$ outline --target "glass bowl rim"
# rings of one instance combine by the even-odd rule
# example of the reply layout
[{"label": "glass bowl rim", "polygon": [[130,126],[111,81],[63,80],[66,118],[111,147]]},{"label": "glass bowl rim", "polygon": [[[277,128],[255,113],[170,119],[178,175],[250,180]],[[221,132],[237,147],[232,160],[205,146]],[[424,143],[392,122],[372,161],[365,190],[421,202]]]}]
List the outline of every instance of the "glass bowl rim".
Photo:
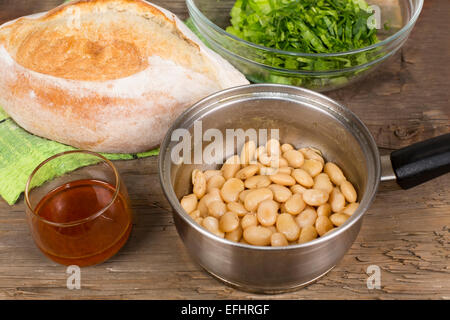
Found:
[{"label": "glass bowl rim", "polygon": [[191,10],[200,17],[200,20],[219,33],[234,40],[242,43],[250,47],[267,52],[280,54],[295,57],[337,57],[364,52],[383,46],[390,43],[404,34],[414,25],[418,18],[423,7],[424,0],[418,0],[418,6],[409,20],[401,29],[392,35],[381,41],[366,47],[361,48],[348,51],[333,53],[306,53],[287,51],[266,47],[240,38],[234,35],[229,33],[211,21],[198,9],[193,0],[186,0],[186,2],[190,16],[194,23],[199,23],[191,16]]},{"label": "glass bowl rim", "polygon": [[[335,75],[339,76],[343,73],[352,72],[356,72],[362,69],[371,67],[377,64],[393,55],[397,50],[390,51],[382,56],[375,59],[362,64],[357,65],[349,67],[324,71],[307,70],[295,69],[289,69],[271,66],[270,65],[261,63],[242,56],[235,52],[231,51],[224,47],[219,48],[227,54],[232,56],[237,59],[253,64],[261,68],[269,70],[271,72],[277,72],[285,74],[283,75],[298,76],[330,76]],[[210,39],[209,37],[204,35],[204,37]]]},{"label": "glass bowl rim", "polygon": [[[98,153],[86,150],[71,150],[63,152],[54,155],[48,158],[43,161],[33,170],[28,179],[25,188],[24,194],[26,206],[33,216],[37,218],[41,221],[49,225],[57,227],[72,227],[80,225],[95,219],[103,214],[107,210],[111,207],[111,206],[116,200],[119,194],[120,184],[120,177],[117,169],[110,160]],[[29,194],[32,189],[30,188],[32,179],[39,170],[45,165],[55,159],[71,154],[88,154],[98,158],[103,162],[107,164],[113,172],[115,177],[115,191],[112,198],[110,202],[100,210],[92,214],[85,218],[69,222],[61,223],[48,220],[38,215],[33,208],[30,201]]]}]

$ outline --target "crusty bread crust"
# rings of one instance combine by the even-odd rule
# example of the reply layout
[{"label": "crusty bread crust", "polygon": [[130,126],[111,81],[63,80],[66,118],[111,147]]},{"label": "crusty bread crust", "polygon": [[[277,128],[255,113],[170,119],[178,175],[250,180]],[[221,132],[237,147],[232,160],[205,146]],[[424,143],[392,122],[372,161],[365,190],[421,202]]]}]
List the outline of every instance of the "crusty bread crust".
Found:
[{"label": "crusty bread crust", "polygon": [[30,132],[43,137],[80,148],[101,152],[115,152],[126,153],[146,151],[159,145],[168,127],[179,114],[196,101],[214,92],[237,85],[247,84],[245,77],[221,57],[204,46],[201,42],[176,16],[164,9],[141,0],[80,0],[63,5],[46,13],[21,18],[0,27],[0,104],[17,123]]}]

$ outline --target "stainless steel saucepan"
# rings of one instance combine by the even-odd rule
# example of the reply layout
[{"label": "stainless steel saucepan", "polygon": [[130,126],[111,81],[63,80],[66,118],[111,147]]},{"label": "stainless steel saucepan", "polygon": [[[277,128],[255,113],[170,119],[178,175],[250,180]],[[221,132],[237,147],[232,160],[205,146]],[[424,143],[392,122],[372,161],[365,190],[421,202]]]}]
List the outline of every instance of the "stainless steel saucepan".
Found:
[{"label": "stainless steel saucepan", "polygon": [[[238,87],[219,92],[200,101],[181,115],[169,130],[161,146],[159,162],[160,178],[164,192],[172,207],[176,228],[188,251],[200,265],[213,275],[227,283],[247,291],[271,293],[287,291],[309,284],[331,270],[349,249],[359,232],[364,214],[374,200],[380,181],[394,179],[404,188],[408,188],[450,171],[450,134],[439,137],[396,151],[389,156],[380,157],[374,138],[360,119],[347,108],[323,95],[296,87],[265,84]],[[171,153],[178,141],[172,141],[172,134],[176,128],[185,128],[193,134],[194,121],[202,120],[203,132],[210,128],[217,128],[224,134],[226,129],[280,129],[280,142],[292,144],[297,147],[314,146],[322,151],[326,160],[335,162],[342,168],[349,181],[353,183],[358,192],[360,205],[356,212],[334,232],[307,243],[282,247],[261,247],[232,242],[215,236],[194,222],[182,209],[179,199],[192,191],[190,176],[193,169],[198,168],[204,170],[221,166],[176,164],[171,159]],[[203,142],[203,149],[208,145]]]}]

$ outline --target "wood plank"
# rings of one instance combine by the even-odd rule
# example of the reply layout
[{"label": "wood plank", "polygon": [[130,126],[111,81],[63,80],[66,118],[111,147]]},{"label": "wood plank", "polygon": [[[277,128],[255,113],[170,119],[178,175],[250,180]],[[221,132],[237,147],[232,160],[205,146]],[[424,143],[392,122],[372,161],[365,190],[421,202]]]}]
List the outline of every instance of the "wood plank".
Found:
[{"label": "wood plank", "polygon": [[[135,224],[130,240],[115,257],[103,264],[82,269],[82,290],[67,290],[65,268],[44,258],[32,241],[26,223],[23,199],[11,207],[0,199],[0,299],[101,299],[228,299],[232,298],[315,299],[392,299],[405,298],[450,299],[450,180],[448,175],[407,191],[400,190],[392,183],[382,184],[374,204],[366,214],[361,232],[348,253],[329,274],[312,285],[292,293],[269,296],[251,294],[233,289],[212,278],[189,258],[175,229],[170,208],[159,185],[156,158],[116,162],[128,188],[135,217]],[[427,0],[422,14],[410,38],[402,50],[383,66],[361,82],[328,94],[356,112],[369,127],[383,153],[450,131],[449,86],[450,70],[448,66],[450,43],[447,14],[450,9],[448,0]],[[57,4],[59,0],[8,0],[0,2],[0,23],[33,12],[48,10]],[[374,264],[380,266],[382,274],[381,290],[368,290],[366,286],[366,268]],[[184,1],[170,1],[182,18],[187,16]],[[169,1],[158,1],[167,7]]]}]

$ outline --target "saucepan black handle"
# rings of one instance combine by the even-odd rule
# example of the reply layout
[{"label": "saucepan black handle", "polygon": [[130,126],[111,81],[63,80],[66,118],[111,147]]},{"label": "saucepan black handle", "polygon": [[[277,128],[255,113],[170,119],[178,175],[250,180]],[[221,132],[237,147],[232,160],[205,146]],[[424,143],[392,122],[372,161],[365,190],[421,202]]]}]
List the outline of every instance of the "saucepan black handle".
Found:
[{"label": "saucepan black handle", "polygon": [[450,133],[420,142],[396,151],[392,152],[390,156],[393,169],[397,179],[397,183],[404,189],[408,189],[447,173],[450,172]]}]

